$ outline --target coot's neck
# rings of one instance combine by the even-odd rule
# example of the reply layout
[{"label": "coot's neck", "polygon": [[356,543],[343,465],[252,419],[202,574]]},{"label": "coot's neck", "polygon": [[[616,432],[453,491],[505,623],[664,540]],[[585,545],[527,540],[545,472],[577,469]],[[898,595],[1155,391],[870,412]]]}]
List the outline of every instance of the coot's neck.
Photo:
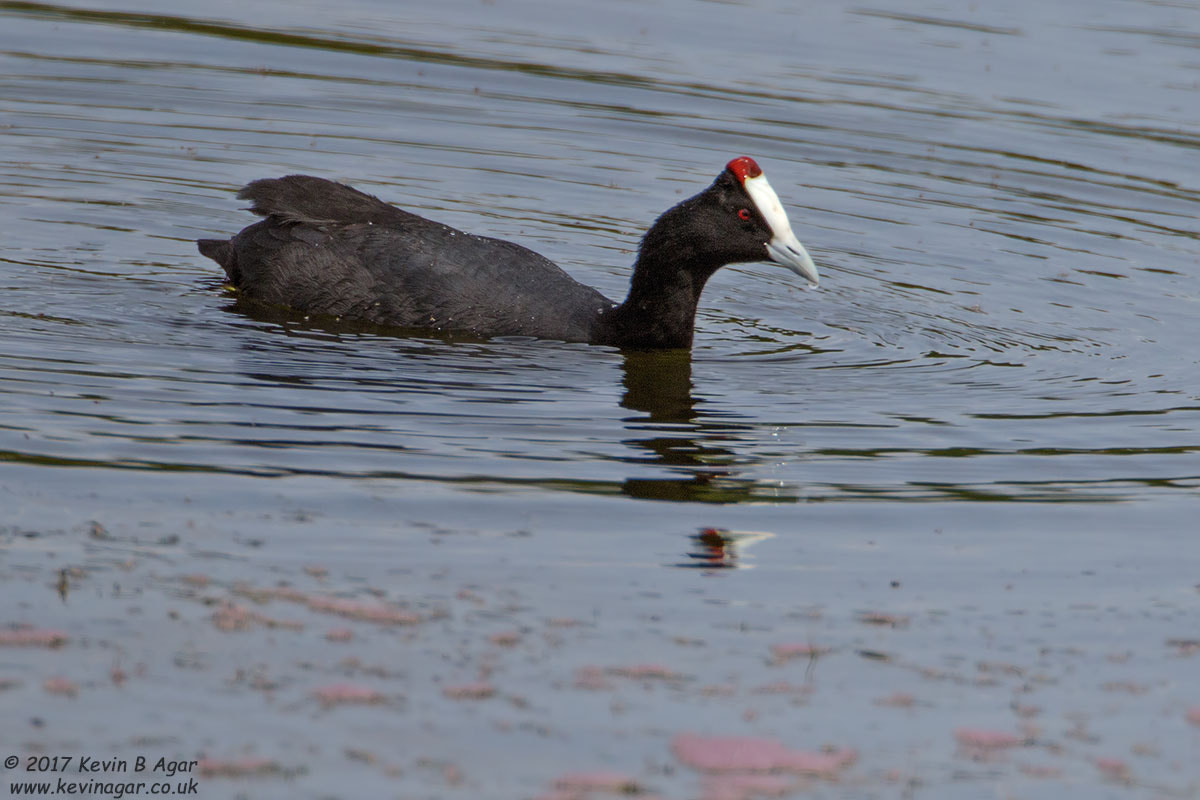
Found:
[{"label": "coot's neck", "polygon": [[689,348],[692,344],[697,306],[705,283],[724,262],[712,254],[697,251],[694,238],[688,236],[686,221],[689,217],[690,205],[700,199],[698,195],[681,203],[663,214],[643,238],[634,268],[629,294],[624,302],[602,312],[598,319],[594,342],[632,349]]}]

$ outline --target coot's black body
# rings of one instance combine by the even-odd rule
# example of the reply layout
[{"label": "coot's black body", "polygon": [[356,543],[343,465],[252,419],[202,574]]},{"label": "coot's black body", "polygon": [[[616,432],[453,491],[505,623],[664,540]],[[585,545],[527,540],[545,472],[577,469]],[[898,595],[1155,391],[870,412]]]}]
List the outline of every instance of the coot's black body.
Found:
[{"label": "coot's black body", "polygon": [[348,186],[301,174],[252,182],[239,193],[263,219],[227,240],[199,240],[200,251],[220,264],[243,298],[305,312],[387,326],[469,332],[481,336],[521,335],[643,349],[691,346],[696,307],[705,282],[721,265],[774,258],[816,284],[817,271],[792,232],[776,196],[751,158],[735,159],[708,189],[665,212],[642,239],[628,298],[620,305],[575,280],[545,257],[512,242],[468,234],[400,209]]}]

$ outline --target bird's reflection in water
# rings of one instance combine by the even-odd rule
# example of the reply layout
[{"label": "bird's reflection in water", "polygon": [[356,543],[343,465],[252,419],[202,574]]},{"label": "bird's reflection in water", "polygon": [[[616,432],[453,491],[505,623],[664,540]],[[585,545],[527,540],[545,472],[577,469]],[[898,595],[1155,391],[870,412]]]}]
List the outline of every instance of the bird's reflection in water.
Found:
[{"label": "bird's reflection in water", "polygon": [[[795,493],[781,493],[778,487],[764,487],[760,482],[738,476],[738,455],[720,443],[736,439],[740,431],[750,431],[752,426],[728,421],[704,421],[696,411],[697,401],[693,394],[691,353],[683,351],[625,353],[623,407],[640,413],[625,420],[626,427],[638,435],[623,442],[635,452],[625,458],[629,463],[663,466],[671,475],[667,477],[625,479],[623,493],[642,499],[730,504],[750,502],[797,502]],[[689,537],[690,548],[675,566],[708,570],[751,567],[745,561],[745,549],[755,542],[775,536],[771,533],[734,531],[706,527]]]},{"label": "bird's reflection in water", "polygon": [[710,411],[703,420],[696,411],[697,401],[693,394],[691,353],[685,350],[655,352],[629,352],[624,355],[624,393],[621,406],[639,414],[624,419],[626,427],[634,436],[623,441],[634,452],[624,458],[629,464],[658,465],[672,474],[666,477],[640,478],[630,477],[623,482],[622,491],[629,496],[642,499],[726,504],[748,502],[797,502],[795,493],[781,493],[778,486],[767,487],[758,481],[738,476],[738,454],[722,444],[737,438],[740,432],[752,433],[753,426],[725,420],[715,421],[716,412]]},{"label": "bird's reflection in water", "polygon": [[[621,441],[632,451],[622,458],[623,463],[645,467],[639,473],[670,472],[669,476],[626,477],[619,486],[622,494],[641,499],[727,504],[745,502],[796,502],[796,495],[739,475],[738,463],[746,460],[724,443],[757,436],[753,423],[737,423],[734,415],[709,405],[701,418],[693,392],[691,352],[685,349],[623,352],[622,407],[636,413],[621,420],[632,436]],[[223,310],[257,324],[258,330],[271,333],[269,346],[256,340],[242,345],[248,351],[262,350],[262,364],[243,370],[247,376],[268,383],[306,384],[312,379],[280,369],[264,370],[260,366],[298,367],[292,352],[279,362],[280,350],[299,344],[354,342],[356,337],[385,338],[396,345],[391,363],[419,362],[433,365],[431,378],[420,377],[422,384],[439,389],[438,366],[455,376],[446,393],[455,394],[476,382],[457,380],[462,371],[477,375],[480,363],[487,363],[487,371],[503,374],[510,363],[520,366],[532,358],[545,359],[537,343],[525,337],[515,348],[511,338],[504,342],[460,333],[390,328],[327,317],[308,317],[292,310],[243,300],[235,294]],[[344,361],[337,361],[337,373],[349,375],[359,385],[374,386],[380,379],[390,386],[395,380],[391,373],[367,377],[362,369],[346,370]],[[322,371],[328,364],[319,357],[312,366]],[[576,352],[565,356],[577,363],[582,357]],[[480,392],[486,394],[490,385],[480,381]],[[445,349],[441,343],[465,346]],[[373,364],[373,356],[361,363]]]},{"label": "bird's reflection in water", "polygon": [[773,538],[775,534],[767,532],[756,532],[734,531],[716,528],[705,528],[690,536],[694,548],[685,554],[689,560],[675,565],[679,567],[709,569],[750,568],[754,565],[745,563],[745,551],[751,545],[764,539]]}]

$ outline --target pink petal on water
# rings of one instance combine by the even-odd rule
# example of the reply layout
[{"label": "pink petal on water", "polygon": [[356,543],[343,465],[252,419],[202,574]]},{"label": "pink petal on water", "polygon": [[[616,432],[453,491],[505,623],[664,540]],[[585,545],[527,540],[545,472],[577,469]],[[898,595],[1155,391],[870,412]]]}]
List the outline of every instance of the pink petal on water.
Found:
[{"label": "pink petal on water", "polygon": [[896,627],[904,627],[908,625],[909,621],[909,617],[905,615],[901,615],[884,612],[873,611],[869,612],[861,612],[857,615],[858,621],[874,625]]},{"label": "pink petal on water", "polygon": [[73,697],[78,693],[79,685],[68,679],[60,677],[53,677],[45,680],[43,684],[44,690],[49,693]]},{"label": "pink petal on water", "polygon": [[313,691],[314,697],[323,705],[328,707],[339,704],[379,704],[387,702],[387,696],[379,691],[368,687],[352,684],[334,684],[318,688]]},{"label": "pink petal on water", "polygon": [[725,774],[706,777],[703,786],[702,800],[747,800],[764,797],[780,797],[790,793],[795,787],[794,779],[773,775],[763,775]]},{"label": "pink petal on water", "polygon": [[672,749],[680,761],[696,769],[707,772],[765,772],[778,770],[832,777],[856,759],[856,752],[847,749],[818,753],[793,750],[774,740],[745,737],[709,737],[690,734],[679,734],[673,740]]},{"label": "pink petal on water", "polygon": [[1195,706],[1188,709],[1186,713],[1186,718],[1188,722],[1194,725],[1200,725],[1200,706]]},{"label": "pink petal on water", "polygon": [[243,584],[238,582],[233,588],[234,593],[252,600],[258,603],[264,603],[274,599],[279,599],[302,603],[307,601],[308,594],[296,588],[288,586],[279,586],[271,588],[262,589]]},{"label": "pink petal on water", "polygon": [[778,681],[752,688],[751,692],[757,694],[785,694],[806,695],[811,694],[815,691],[815,687],[810,684],[798,684],[786,681]]},{"label": "pink petal on water", "polygon": [[521,642],[521,634],[517,631],[507,631],[495,634],[489,636],[489,642],[497,646],[510,647],[515,646]]},{"label": "pink petal on water", "polygon": [[1129,780],[1131,771],[1129,765],[1121,759],[1113,758],[1099,758],[1094,762],[1097,769],[1107,778],[1120,781],[1125,781]]},{"label": "pink petal on water", "polygon": [[1129,765],[1119,758],[1096,758],[1096,767],[1100,772],[1100,774],[1112,781],[1128,781],[1130,772]]},{"label": "pink petal on water", "polygon": [[606,670],[609,674],[636,679],[651,679],[678,680],[682,678],[682,674],[668,667],[658,664],[641,664],[637,665],[610,667]]},{"label": "pink petal on water", "polygon": [[690,734],[679,734],[673,739],[672,748],[676,758],[685,764],[699,770],[709,772],[738,771],[769,771],[777,769],[789,752],[786,747],[774,740],[743,737],[709,737]]},{"label": "pink petal on water", "polygon": [[959,744],[964,747],[985,750],[1000,749],[1019,746],[1024,744],[1024,739],[1008,732],[982,729],[966,728],[959,728],[954,733],[955,737]]},{"label": "pink petal on water", "polygon": [[219,630],[228,632],[249,630],[253,624],[253,617],[250,611],[244,607],[236,604],[225,604],[212,614],[212,622]]},{"label": "pink petal on water", "polygon": [[904,692],[896,692],[886,697],[880,698],[875,701],[876,705],[899,708],[912,708],[916,703],[916,699],[914,695]]},{"label": "pink petal on water", "polygon": [[623,773],[598,771],[600,772],[583,772],[566,774],[556,779],[554,788],[565,791],[574,792],[601,791],[628,794],[640,794],[643,790],[636,780]]},{"label": "pink petal on water", "polygon": [[307,596],[304,600],[311,610],[324,613],[331,613],[349,618],[385,624],[408,625],[420,623],[423,619],[416,613],[381,604],[318,596]]},{"label": "pink petal on water", "polygon": [[259,625],[274,628],[281,628],[300,631],[304,625],[298,622],[276,619],[233,603],[226,603],[213,613],[212,618],[214,624],[218,629],[226,632],[245,631]]},{"label": "pink petal on water", "polygon": [[20,629],[0,631],[0,646],[27,646],[58,647],[66,643],[69,638],[67,633],[58,630],[25,628]]},{"label": "pink petal on water", "polygon": [[810,643],[785,643],[771,645],[772,661],[778,664],[797,658],[815,658],[829,652],[829,648],[817,646]]}]

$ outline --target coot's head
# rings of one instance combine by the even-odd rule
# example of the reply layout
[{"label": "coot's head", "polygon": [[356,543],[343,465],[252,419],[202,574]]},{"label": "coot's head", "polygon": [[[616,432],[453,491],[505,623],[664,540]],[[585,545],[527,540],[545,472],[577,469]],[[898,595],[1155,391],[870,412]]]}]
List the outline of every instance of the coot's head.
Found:
[{"label": "coot's head", "polygon": [[652,255],[652,259],[709,274],[724,264],[770,260],[787,267],[815,287],[819,281],[819,273],[811,258],[794,234],[782,205],[758,164],[750,157],[740,157],[732,160],[709,188],[667,211],[647,233],[643,243],[643,256]]}]

